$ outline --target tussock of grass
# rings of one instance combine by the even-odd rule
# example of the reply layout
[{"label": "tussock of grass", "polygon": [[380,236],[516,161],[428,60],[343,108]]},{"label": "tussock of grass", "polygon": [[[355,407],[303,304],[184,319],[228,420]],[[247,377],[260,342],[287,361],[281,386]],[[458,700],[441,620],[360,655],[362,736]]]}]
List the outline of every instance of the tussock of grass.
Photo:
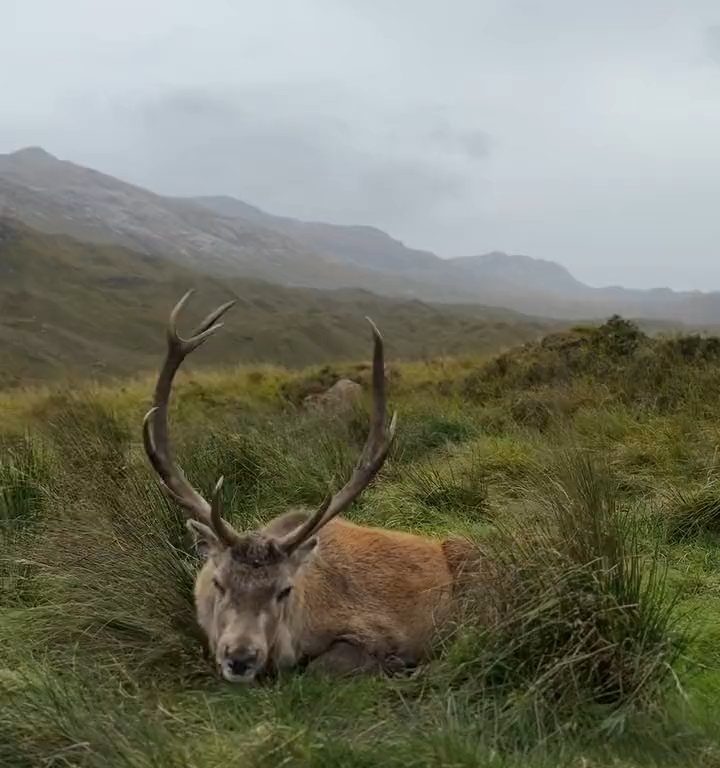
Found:
[{"label": "tussock of grass", "polygon": [[10,536],[36,524],[41,519],[46,495],[44,484],[48,481],[50,472],[49,459],[39,444],[27,436],[11,443],[5,450],[0,460],[0,528],[5,536]]},{"label": "tussock of grass", "polygon": [[685,645],[673,614],[674,604],[664,581],[662,564],[657,557],[643,557],[634,522],[619,509],[617,487],[610,477],[582,453],[569,453],[552,473],[541,476],[531,491],[540,505],[540,524],[522,523],[496,540],[491,549],[496,579],[492,587],[481,591],[467,609],[471,617],[480,600],[482,616],[493,615],[491,627],[462,624],[450,654],[453,678],[477,690],[478,697],[503,695],[502,706],[518,722],[533,713],[541,733],[561,731],[596,707],[604,707],[606,720],[636,708],[656,707],[659,695]]},{"label": "tussock of grass", "polygon": [[0,641],[8,643],[18,634],[25,637],[24,652],[50,655],[56,665],[75,664],[77,659],[113,667],[117,665],[139,672],[152,668],[154,676],[165,674],[177,679],[208,671],[202,661],[202,637],[195,623],[192,596],[192,579],[195,565],[185,549],[184,527],[178,513],[170,508],[158,489],[131,477],[115,485],[107,485],[99,504],[76,502],[65,508],[58,505],[42,531],[27,549],[34,567],[33,589],[39,596],[31,610],[10,612],[0,624]]},{"label": "tussock of grass", "polygon": [[531,436],[515,434],[491,436],[475,441],[467,447],[468,455],[487,479],[488,484],[501,490],[511,498],[521,495],[525,481],[536,471],[538,464],[542,459],[542,446]]},{"label": "tussock of grass", "polygon": [[438,409],[428,406],[402,413],[403,430],[398,440],[397,459],[405,464],[419,460],[441,448],[466,442],[475,436],[478,430],[470,419],[463,415],[459,408],[450,410],[446,413],[438,413]]},{"label": "tussock of grass", "polygon": [[406,484],[406,493],[412,494],[420,503],[452,519],[464,522],[476,522],[489,519],[490,513],[488,501],[488,488],[482,468],[474,461],[458,466],[449,461],[442,462],[424,462],[404,470]]},{"label": "tussock of grass", "polygon": [[32,584],[35,567],[25,556],[34,533],[42,525],[44,513],[52,504],[51,492],[47,486],[52,470],[51,458],[39,443],[26,436],[22,438],[13,439],[0,457],[0,606],[18,606],[32,603]]},{"label": "tussock of grass", "polygon": [[544,389],[536,392],[519,394],[510,404],[509,413],[519,426],[536,429],[542,432],[554,427],[571,417],[581,406],[579,400],[569,396],[565,392]]},{"label": "tussock of grass", "polygon": [[720,481],[713,478],[699,488],[687,490],[675,488],[668,494],[667,504],[668,514],[667,522],[668,534],[671,540],[682,540],[697,537],[708,533],[716,535],[720,534]]}]

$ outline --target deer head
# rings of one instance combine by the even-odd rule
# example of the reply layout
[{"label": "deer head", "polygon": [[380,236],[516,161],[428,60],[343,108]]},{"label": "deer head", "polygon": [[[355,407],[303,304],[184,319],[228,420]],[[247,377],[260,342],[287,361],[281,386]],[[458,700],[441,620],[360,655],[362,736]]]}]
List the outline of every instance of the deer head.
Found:
[{"label": "deer head", "polygon": [[304,570],[310,563],[318,545],[317,535],[328,522],[350,506],[377,474],[387,457],[395,432],[396,416],[387,427],[383,343],[379,331],[369,318],[374,341],[372,386],[373,402],[369,434],[359,459],[348,481],[338,492],[327,497],[314,512],[282,533],[261,530],[238,532],[224,519],[221,504],[222,476],[217,482],[209,504],[191,485],[173,458],[168,430],[168,405],[174,377],[185,357],[223,326],[218,320],[235,302],[224,304],[209,315],[188,338],[182,338],[177,331],[177,318],[193,291],[186,293],[172,311],[167,334],[168,350],[156,384],[153,405],[143,421],[143,436],[146,453],[167,494],[189,514],[187,525],[194,536],[197,548],[205,562],[197,578],[195,594],[198,620],[205,631],[218,668],[225,679],[234,682],[251,682],[292,640],[292,617],[301,609],[302,595],[295,595]]}]

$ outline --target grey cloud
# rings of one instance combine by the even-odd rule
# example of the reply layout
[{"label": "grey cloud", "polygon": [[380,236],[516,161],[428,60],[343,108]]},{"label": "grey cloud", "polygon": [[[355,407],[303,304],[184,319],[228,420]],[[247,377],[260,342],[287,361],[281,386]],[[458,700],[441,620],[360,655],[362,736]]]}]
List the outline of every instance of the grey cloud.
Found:
[{"label": "grey cloud", "polygon": [[[392,229],[395,225],[410,226],[415,219],[466,193],[467,180],[462,172],[446,165],[445,158],[448,142],[470,156],[482,149],[480,132],[444,137],[438,152],[428,152],[423,121],[408,121],[404,114],[386,116],[373,147],[364,149],[362,136],[349,119],[320,115],[311,108],[288,110],[284,94],[271,89],[224,92],[196,89],[165,93],[137,106],[138,120],[142,130],[142,147],[156,188],[175,194],[234,194],[276,212],[308,218],[326,218],[347,222],[370,221]],[[395,148],[398,136],[403,138],[402,158]]]},{"label": "grey cloud", "polygon": [[451,151],[459,151],[471,158],[476,159],[485,158],[490,153],[492,144],[490,135],[481,129],[469,130],[457,130],[449,120],[439,123],[428,132],[428,136],[432,142]]},{"label": "grey cloud", "polygon": [[447,172],[428,166],[424,167],[418,162],[404,164],[398,163],[380,164],[362,173],[358,184],[359,200],[363,201],[369,213],[377,208],[398,219],[430,212],[447,200],[459,199],[466,191],[466,181],[458,174]]},{"label": "grey cloud", "polygon": [[485,132],[476,130],[461,135],[460,138],[461,143],[470,157],[477,158],[485,157],[489,154],[491,147],[491,141],[489,135]]},{"label": "grey cloud", "polygon": [[720,24],[708,27],[705,32],[705,41],[708,54],[716,63],[720,64]]},{"label": "grey cloud", "polygon": [[720,288],[718,264],[720,222],[713,205],[720,195],[720,9],[716,0],[609,0],[600,4],[561,0],[550,3],[456,0],[451,6],[431,0],[366,1],[278,0],[274,3],[220,0],[106,0],[102,3],[22,0],[4,20],[0,71],[13,73],[4,84],[0,152],[36,143],[61,156],[171,194],[232,194],[272,211],[301,217],[378,225],[410,244],[450,256],[499,249],[559,260],[587,282]]}]

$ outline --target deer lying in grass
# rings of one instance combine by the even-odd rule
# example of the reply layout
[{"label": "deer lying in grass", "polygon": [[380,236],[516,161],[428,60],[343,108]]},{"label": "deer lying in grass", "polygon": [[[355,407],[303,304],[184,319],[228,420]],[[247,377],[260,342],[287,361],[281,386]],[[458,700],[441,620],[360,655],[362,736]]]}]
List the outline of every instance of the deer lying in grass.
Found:
[{"label": "deer lying in grass", "polygon": [[235,302],[229,302],[211,313],[186,340],[179,336],[176,325],[178,315],[192,292],[187,293],[173,309],[168,328],[168,351],[155,388],[153,407],[145,417],[143,428],[145,450],[167,493],[191,515],[187,524],[205,561],[195,580],[196,613],[222,677],[231,682],[249,682],[265,672],[307,663],[312,667],[338,674],[376,670],[392,671],[419,663],[426,655],[437,628],[448,616],[453,586],[453,564],[462,553],[464,542],[452,539],[441,541],[405,533],[360,526],[338,517],[364,490],[383,466],[395,434],[395,415],[387,426],[383,344],[380,334],[371,320],[374,343],[372,384],[373,400],[371,424],[366,444],[348,482],[311,514],[295,511],[278,516],[261,529],[239,533],[222,518],[220,478],[209,504],[190,484],[173,460],[168,431],[168,403],[174,377],[183,360],[223,325],[217,321]]}]

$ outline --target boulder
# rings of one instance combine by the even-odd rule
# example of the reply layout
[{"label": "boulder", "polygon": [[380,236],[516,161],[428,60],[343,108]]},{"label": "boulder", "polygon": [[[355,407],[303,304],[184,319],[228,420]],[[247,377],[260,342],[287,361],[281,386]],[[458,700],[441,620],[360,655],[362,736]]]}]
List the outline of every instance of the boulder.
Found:
[{"label": "boulder", "polygon": [[349,409],[362,397],[363,387],[355,381],[348,379],[341,379],[324,392],[317,394],[310,395],[304,398],[303,403],[304,407],[310,410],[321,410],[337,412]]}]

